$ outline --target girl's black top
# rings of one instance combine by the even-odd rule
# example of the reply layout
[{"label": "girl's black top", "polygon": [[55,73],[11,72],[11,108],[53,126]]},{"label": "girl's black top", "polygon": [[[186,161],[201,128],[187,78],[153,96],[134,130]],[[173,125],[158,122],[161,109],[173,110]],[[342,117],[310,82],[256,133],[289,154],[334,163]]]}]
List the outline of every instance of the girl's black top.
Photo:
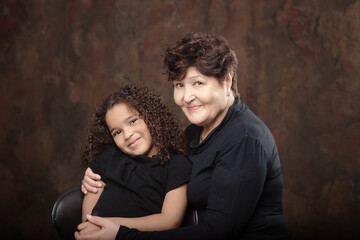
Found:
[{"label": "girl's black top", "polygon": [[123,153],[118,148],[109,148],[93,159],[89,166],[93,171],[101,176],[106,185],[103,192],[100,197],[92,212],[93,215],[105,217],[137,217],[160,213],[166,193],[188,182],[191,171],[191,163],[187,158],[182,155],[171,155],[170,160],[164,165],[160,165],[160,161],[156,157],[136,156],[130,156]]},{"label": "girl's black top", "polygon": [[269,130],[259,118],[237,97],[235,102],[229,109],[222,122],[199,144],[199,138],[202,128],[191,124],[186,131],[189,138],[190,146],[189,158],[193,165],[191,176],[188,185],[187,193],[189,204],[198,210],[199,216],[199,224],[160,232],[142,232],[122,226],[119,230],[116,239],[244,239],[289,239],[287,221],[283,211],[282,200],[283,183],[279,157],[274,138]]}]

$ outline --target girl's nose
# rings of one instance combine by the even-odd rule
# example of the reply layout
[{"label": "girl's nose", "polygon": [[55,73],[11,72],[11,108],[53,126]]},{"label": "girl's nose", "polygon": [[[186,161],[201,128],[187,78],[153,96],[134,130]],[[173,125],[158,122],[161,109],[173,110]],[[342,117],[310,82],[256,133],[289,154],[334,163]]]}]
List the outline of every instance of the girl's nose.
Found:
[{"label": "girl's nose", "polygon": [[130,139],[133,134],[133,132],[131,128],[127,128],[129,129],[124,130],[126,129],[123,130],[125,140],[126,140]]}]

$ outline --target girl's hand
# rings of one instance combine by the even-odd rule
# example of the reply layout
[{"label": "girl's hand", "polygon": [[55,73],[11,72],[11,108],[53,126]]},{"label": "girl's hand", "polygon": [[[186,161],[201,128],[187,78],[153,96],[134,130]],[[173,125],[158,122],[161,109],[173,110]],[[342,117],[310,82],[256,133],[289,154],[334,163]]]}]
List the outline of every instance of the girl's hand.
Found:
[{"label": "girl's hand", "polygon": [[75,232],[74,237],[78,240],[91,240],[95,239],[106,240],[110,240],[115,239],[116,236],[120,226],[117,224],[108,219],[89,215],[87,217],[89,221],[90,222],[100,227],[101,230],[94,233],[88,234],[82,234],[78,232]]},{"label": "girl's hand", "polygon": [[101,176],[97,174],[93,173],[93,171],[89,168],[87,168],[87,169],[85,172],[84,178],[82,182],[81,188],[82,192],[86,195],[88,192],[97,193],[98,189],[96,189],[102,187],[102,185],[100,182]]},{"label": "girl's hand", "polygon": [[97,232],[101,230],[101,227],[98,226],[92,223],[88,222],[84,222],[78,225],[79,234],[81,235],[90,234]]}]

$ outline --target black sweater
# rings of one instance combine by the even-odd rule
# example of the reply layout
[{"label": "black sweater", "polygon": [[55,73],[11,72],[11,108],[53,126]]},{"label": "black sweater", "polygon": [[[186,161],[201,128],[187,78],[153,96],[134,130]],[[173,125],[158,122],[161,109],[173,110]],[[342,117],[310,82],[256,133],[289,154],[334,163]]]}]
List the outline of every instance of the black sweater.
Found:
[{"label": "black sweater", "polygon": [[289,235],[286,220],[282,207],[282,192],[283,184],[278,153],[273,136],[265,124],[237,97],[235,102],[229,109],[224,119],[207,137],[203,142],[199,144],[199,138],[202,128],[191,124],[186,130],[190,143],[190,151],[189,158],[193,164],[192,172],[188,186],[188,203],[199,211],[199,225],[184,227],[177,229],[159,232],[142,232],[121,226],[116,239],[247,239],[289,239]]},{"label": "black sweater", "polygon": [[92,215],[107,217],[138,217],[145,216],[161,212],[165,196],[170,191],[182,185],[187,183],[191,172],[191,163],[185,156],[171,154],[170,160],[163,165],[160,165],[160,161],[156,156],[148,157],[142,155],[132,156],[123,153],[117,148],[109,148],[96,156],[89,166],[93,171],[101,176],[101,178],[106,184],[105,188],[93,209]]}]

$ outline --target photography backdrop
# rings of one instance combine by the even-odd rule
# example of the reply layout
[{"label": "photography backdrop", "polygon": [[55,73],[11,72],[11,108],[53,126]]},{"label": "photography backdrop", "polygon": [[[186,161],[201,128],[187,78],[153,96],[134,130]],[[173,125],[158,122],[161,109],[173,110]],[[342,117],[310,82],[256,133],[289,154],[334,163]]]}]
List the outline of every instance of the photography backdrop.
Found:
[{"label": "photography backdrop", "polygon": [[163,74],[162,61],[165,47],[189,32],[199,31],[216,33],[225,36],[239,58],[239,77],[238,86],[243,100],[270,128],[277,142],[281,160],[284,179],[284,208],[294,240],[303,239],[360,239],[360,9],[360,0],[161,0],[121,0],[117,1],[99,0],[32,0],[1,0],[0,5],[0,123],[2,127],[0,138],[1,157],[0,166],[0,189],[1,225],[0,239],[58,239],[50,220],[52,205],[63,192],[80,185],[84,170],[80,157],[87,123],[96,104],[107,94],[126,83],[135,82],[142,83],[157,90],[168,102],[185,127],[189,123],[173,102],[171,85]]}]

